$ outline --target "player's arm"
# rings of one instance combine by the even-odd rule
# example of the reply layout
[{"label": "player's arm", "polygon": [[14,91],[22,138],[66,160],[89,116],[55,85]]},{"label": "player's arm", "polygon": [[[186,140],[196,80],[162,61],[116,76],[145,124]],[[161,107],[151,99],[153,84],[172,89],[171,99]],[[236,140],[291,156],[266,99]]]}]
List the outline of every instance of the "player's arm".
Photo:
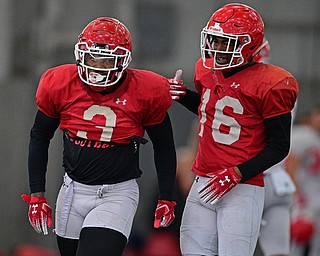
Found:
[{"label": "player's arm", "polygon": [[285,114],[265,119],[264,123],[266,128],[266,137],[267,145],[256,156],[249,160],[237,166],[241,173],[242,177],[241,181],[243,182],[252,178],[258,174],[263,172],[272,166],[278,163],[284,159],[288,155],[290,146],[291,124],[291,112]]},{"label": "player's arm", "polygon": [[30,133],[28,165],[29,177],[29,183],[31,194],[24,194],[20,197],[29,204],[29,208],[28,212],[29,222],[36,232],[46,235],[48,234],[48,227],[52,227],[52,210],[47,201],[44,195],[45,191],[45,177],[47,168],[49,144],[59,124],[59,119],[50,118],[39,110],[38,109],[33,126]]},{"label": "player's arm", "polygon": [[176,172],[176,164],[177,162],[176,157],[176,153],[171,122],[168,112],[162,122],[162,123],[150,126],[145,127],[146,130],[153,145],[154,153],[154,159],[158,178],[159,192],[159,199],[167,200],[171,201],[174,187]]},{"label": "player's arm", "polygon": [[167,79],[170,85],[170,91],[172,99],[178,102],[190,111],[194,113],[194,114],[198,114],[198,108],[200,104],[201,100],[201,98],[200,94],[194,91],[187,89],[186,85],[184,85],[182,78],[182,70],[177,70],[174,78],[171,78]]},{"label": "player's arm", "polygon": [[49,117],[39,110],[38,110],[32,127],[30,133],[29,150],[28,161],[29,183],[31,195],[36,195],[40,192],[45,193],[45,178],[47,169],[48,157],[48,150],[50,141],[53,137],[55,132],[59,125],[59,119]]},{"label": "player's arm", "polygon": [[154,228],[156,228],[169,226],[174,219],[174,207],[176,204],[172,199],[176,174],[176,165],[177,163],[175,146],[174,143],[173,132],[169,114],[167,113],[163,121],[159,124],[145,127],[146,130],[153,145],[154,153],[154,159],[157,173],[158,181],[159,195],[157,207],[155,214]]},{"label": "player's arm", "polygon": [[192,91],[188,89],[186,89],[186,94],[183,96],[179,96],[181,97],[177,100],[176,101],[193,113],[197,115],[198,113],[198,108],[201,102],[201,98],[200,94],[194,91]]}]

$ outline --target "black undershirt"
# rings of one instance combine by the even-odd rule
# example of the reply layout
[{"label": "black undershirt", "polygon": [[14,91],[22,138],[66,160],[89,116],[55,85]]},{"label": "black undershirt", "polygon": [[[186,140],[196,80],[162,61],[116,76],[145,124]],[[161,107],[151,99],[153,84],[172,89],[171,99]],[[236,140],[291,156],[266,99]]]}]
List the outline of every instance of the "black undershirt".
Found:
[{"label": "black undershirt", "polygon": [[[102,143],[75,138],[70,138],[66,131],[64,135],[64,143],[63,166],[71,178],[82,183],[91,185],[115,183],[138,177],[142,174],[139,168],[139,145],[141,140],[135,138],[128,144],[123,145]],[[162,123],[146,127],[145,128],[152,142],[154,150],[155,165],[157,170],[159,190],[159,199],[171,200],[174,184],[176,164],[176,154],[171,123],[168,113]],[[29,176],[29,186],[32,193],[45,191],[45,181],[48,159],[48,150],[50,141],[59,125],[59,119],[51,118],[38,110],[30,135],[28,164]]]},{"label": "black undershirt", "polygon": [[[266,129],[266,136],[267,144],[263,150],[259,152],[256,156],[246,162],[242,163],[237,166],[242,174],[242,182],[244,182],[263,172],[274,165],[278,163],[286,157],[289,151],[290,145],[291,121],[291,113],[285,114],[265,119],[264,122]],[[201,101],[201,97],[199,93],[189,90],[188,89],[186,95],[180,98],[178,102],[192,112],[198,115],[198,108]]]},{"label": "black undershirt", "polygon": [[190,111],[195,114],[198,115],[198,108],[201,102],[201,95],[198,93],[187,89],[186,91],[186,95],[183,95],[185,96],[179,98],[178,102],[185,107]]},{"label": "black undershirt", "polygon": [[64,141],[63,164],[65,171],[72,180],[85,184],[90,185],[113,184],[140,177],[142,173],[139,167],[139,143],[133,141],[127,144],[120,144],[83,139],[70,137],[67,132],[64,132],[63,141]]},{"label": "black undershirt", "polygon": [[168,114],[167,114],[163,122],[159,124],[145,127],[147,134],[148,132],[149,137],[152,142],[154,151],[154,158],[158,179],[159,195],[159,199],[167,199],[172,197],[176,172],[175,173],[177,163],[175,146],[171,121]]}]

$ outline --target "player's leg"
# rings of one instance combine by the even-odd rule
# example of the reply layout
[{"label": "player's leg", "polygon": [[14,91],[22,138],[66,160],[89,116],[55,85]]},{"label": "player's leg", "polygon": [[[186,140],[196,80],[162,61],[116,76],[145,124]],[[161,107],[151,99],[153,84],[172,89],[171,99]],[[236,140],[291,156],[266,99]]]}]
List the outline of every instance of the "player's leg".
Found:
[{"label": "player's leg", "polygon": [[91,255],[121,255],[123,252],[131,231],[134,217],[137,209],[139,197],[139,189],[135,179],[123,182],[117,184],[100,186],[96,192],[95,207],[86,215],[81,232],[77,255],[90,255],[88,252],[96,251]]},{"label": "player's leg", "polygon": [[[81,230],[82,235],[80,239],[81,249],[78,249],[78,254],[83,256],[82,251],[86,252],[87,239],[91,245],[102,249],[106,242],[99,239],[95,239],[97,235],[90,236],[94,233],[103,233],[106,238],[110,236],[110,240],[117,240],[119,244],[119,250],[123,250],[123,240],[126,243],[131,231],[134,216],[137,209],[139,198],[139,190],[137,182],[134,179],[116,184],[99,186],[90,186],[71,181],[71,182],[62,186],[57,200],[56,215],[56,234],[61,237],[72,239],[79,239]],[[63,254],[66,247],[62,245],[60,249]],[[101,232],[99,228],[104,228]],[[102,241],[103,245],[99,245]],[[87,231],[82,232],[82,229]],[[100,231],[92,228],[96,228]]]},{"label": "player's leg", "polygon": [[310,243],[309,254],[311,256],[319,256],[320,254],[320,211],[315,211],[315,218],[314,218],[316,223],[315,232]]},{"label": "player's leg", "polygon": [[[319,178],[320,176],[309,176],[309,174],[306,174],[304,178],[305,178],[303,184],[308,184],[304,186],[305,195],[307,199],[308,203],[308,212],[312,218],[315,224],[314,234],[313,235],[309,243],[307,248],[308,250],[308,256],[319,256],[320,254],[320,207],[319,192],[320,194]],[[300,179],[302,184],[302,176]]]},{"label": "player's leg", "polygon": [[293,242],[292,242],[290,246],[290,256],[303,256],[308,255],[307,252],[307,246],[303,244],[301,245],[302,244],[297,244]]},{"label": "player's leg", "polygon": [[289,231],[290,227],[290,217],[291,207],[293,200],[293,194],[289,195],[284,195],[280,196],[275,193],[271,179],[270,175],[265,175],[265,199],[263,217],[262,216],[263,222],[260,229],[259,244],[265,256],[288,256],[290,253],[290,235]]},{"label": "player's leg", "polygon": [[79,240],[77,239],[72,239],[64,238],[59,236],[55,236],[57,237],[57,242],[59,251],[61,256],[75,256],[77,251],[78,243]]},{"label": "player's leg", "polygon": [[264,188],[250,185],[239,184],[213,206],[209,203],[205,204],[199,197],[197,188],[209,179],[196,176],[196,180],[191,189],[187,199],[180,230],[180,243],[182,254],[186,256],[193,255],[218,255],[218,250],[220,255],[253,255],[256,245],[259,233],[260,223],[263,207],[264,197]]},{"label": "player's leg", "polygon": [[104,255],[121,256],[125,248],[127,241],[126,236],[119,232],[111,229],[105,228],[89,227],[85,227],[87,228],[83,228],[80,234],[80,238],[78,247],[77,256],[100,255]]},{"label": "player's leg", "polygon": [[217,225],[219,237],[218,240],[219,255],[244,255],[249,256],[253,255],[258,239],[264,200],[264,188],[258,186],[243,184],[239,184],[225,195],[221,200],[217,202]]},{"label": "player's leg", "polygon": [[206,179],[201,177],[197,177],[191,188],[188,196],[186,202],[182,218],[180,230],[180,246],[182,255],[187,256],[217,255],[218,251],[217,244],[217,239],[216,212],[213,205],[208,204],[209,207],[201,203],[197,189],[197,188],[203,184]]},{"label": "player's leg", "polygon": [[[122,249],[123,240],[123,236],[128,239],[132,226],[134,216],[137,208],[139,197],[139,191],[138,186],[135,180],[130,180],[121,183],[109,185],[97,186],[89,186],[76,182],[72,182],[68,185],[63,185],[58,196],[56,212],[56,234],[61,237],[72,239],[79,239],[80,232],[83,228],[103,228],[103,234],[119,241],[119,245]],[[83,234],[85,241],[89,240],[92,233],[90,229]],[[82,248],[87,244],[80,241]],[[113,231],[105,231],[110,228]],[[98,239],[97,242],[102,240]],[[72,203],[70,203],[70,197]]]},{"label": "player's leg", "polygon": [[77,196],[75,196],[76,193],[73,188],[73,183],[69,177],[65,176],[64,178],[64,182],[60,189],[57,199],[56,205],[55,222],[55,232],[57,236],[57,242],[59,250],[61,256],[75,256],[77,251],[78,241],[84,218],[80,215],[78,213],[73,206],[71,202],[78,204]]}]

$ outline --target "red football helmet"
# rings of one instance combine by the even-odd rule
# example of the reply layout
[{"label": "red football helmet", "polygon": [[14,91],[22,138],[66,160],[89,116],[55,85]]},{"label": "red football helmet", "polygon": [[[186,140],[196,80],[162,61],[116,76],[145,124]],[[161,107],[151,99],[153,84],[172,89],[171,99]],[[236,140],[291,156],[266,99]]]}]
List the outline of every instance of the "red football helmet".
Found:
[{"label": "red football helmet", "polygon": [[[258,53],[263,46],[264,30],[264,23],[259,13],[249,6],[242,4],[235,3],[233,4],[228,4],[214,12],[207,24],[203,29],[201,33],[201,54],[205,68],[212,68],[215,70],[227,70],[231,68],[245,64]],[[221,38],[226,39],[227,43],[226,50],[223,51],[215,49],[214,42],[216,38]],[[225,64],[219,64],[217,60],[217,54],[230,54],[231,56],[230,62]],[[213,59],[212,64],[208,63],[208,59]]]},{"label": "red football helmet", "polygon": [[291,240],[298,244],[307,244],[311,240],[313,235],[315,231],[316,224],[313,220],[307,217],[303,216],[298,216],[292,220],[291,223],[290,230],[291,236]]},{"label": "red football helmet", "polygon": [[[78,43],[76,43],[74,52],[78,68],[78,72],[81,80],[90,86],[94,91],[102,91],[118,82],[122,75],[124,70],[126,69],[131,61],[132,41],[130,32],[121,22],[113,18],[102,17],[94,20],[87,25],[78,37]],[[94,64],[102,61],[107,64],[103,66]]]}]

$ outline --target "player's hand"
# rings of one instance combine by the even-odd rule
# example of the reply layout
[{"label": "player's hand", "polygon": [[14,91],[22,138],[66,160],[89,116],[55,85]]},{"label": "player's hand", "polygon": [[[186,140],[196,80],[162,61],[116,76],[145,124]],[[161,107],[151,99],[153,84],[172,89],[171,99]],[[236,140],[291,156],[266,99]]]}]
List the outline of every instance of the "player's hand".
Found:
[{"label": "player's hand", "polygon": [[23,200],[29,203],[29,209],[28,213],[29,221],[31,225],[35,230],[36,232],[45,234],[46,235],[48,234],[48,230],[47,226],[52,228],[52,210],[50,206],[48,205],[45,197],[37,197],[24,194],[21,196]]},{"label": "player's hand", "polygon": [[179,100],[180,98],[180,96],[184,96],[186,93],[186,87],[183,83],[182,76],[182,70],[180,69],[178,70],[177,70],[175,75],[174,78],[171,78],[167,79],[170,85],[170,90],[171,96],[173,100]]},{"label": "player's hand", "polygon": [[166,200],[158,200],[158,202],[157,207],[155,212],[154,227],[155,228],[163,227],[167,227],[171,224],[175,217],[174,210],[175,205],[176,207],[176,202],[172,201],[171,202]]},{"label": "player's hand", "polygon": [[211,176],[213,177],[200,187],[198,189],[200,196],[203,200],[206,203],[210,201],[212,205],[213,204],[215,203],[234,187],[240,182],[241,178],[235,171],[233,166],[222,170],[215,174]]}]

